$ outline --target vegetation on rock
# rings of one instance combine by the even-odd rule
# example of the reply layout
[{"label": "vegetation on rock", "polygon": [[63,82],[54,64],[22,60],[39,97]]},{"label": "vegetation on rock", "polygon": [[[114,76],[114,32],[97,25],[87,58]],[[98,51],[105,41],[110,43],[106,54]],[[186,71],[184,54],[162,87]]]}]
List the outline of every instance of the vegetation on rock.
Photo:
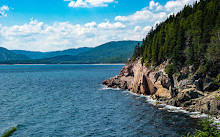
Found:
[{"label": "vegetation on rock", "polygon": [[191,134],[193,133],[188,133],[187,136],[182,136],[185,137],[220,137],[220,132],[217,128],[217,124],[214,124],[214,120],[209,118],[207,119],[203,119],[201,123],[203,127],[203,129],[201,130],[196,130],[195,133]]}]

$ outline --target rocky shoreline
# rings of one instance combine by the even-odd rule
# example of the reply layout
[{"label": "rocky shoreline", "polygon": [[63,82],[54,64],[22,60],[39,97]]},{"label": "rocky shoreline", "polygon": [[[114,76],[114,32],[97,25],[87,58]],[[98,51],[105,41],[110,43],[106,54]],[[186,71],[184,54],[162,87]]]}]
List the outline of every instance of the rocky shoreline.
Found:
[{"label": "rocky shoreline", "polygon": [[166,62],[160,65],[159,67],[152,69],[147,68],[144,64],[141,63],[141,59],[137,59],[136,61],[131,61],[127,62],[125,66],[122,69],[119,75],[116,76],[102,82],[102,84],[108,86],[106,87],[115,88],[126,89],[132,92],[137,94],[150,95],[154,99],[166,104],[178,107],[181,107],[186,110],[192,112],[199,112],[213,115],[218,118],[220,118],[220,91],[217,86],[212,80],[205,76],[201,73],[196,73],[192,70],[189,69],[188,71],[182,70],[182,76],[177,76],[173,75],[172,77],[168,77],[165,71]]}]

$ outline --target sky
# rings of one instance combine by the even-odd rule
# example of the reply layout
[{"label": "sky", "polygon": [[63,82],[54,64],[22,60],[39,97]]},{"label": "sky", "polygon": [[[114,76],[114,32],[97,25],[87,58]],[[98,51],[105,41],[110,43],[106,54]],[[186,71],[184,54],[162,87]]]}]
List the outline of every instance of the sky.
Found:
[{"label": "sky", "polygon": [[186,4],[193,4],[194,2],[200,0],[0,0],[0,47],[4,47],[10,50],[15,49],[35,51],[40,51],[44,52],[62,50],[71,48],[88,47],[94,47],[107,42],[125,40],[136,40],[140,41],[145,37],[152,27],[166,19],[169,15],[178,13]]}]

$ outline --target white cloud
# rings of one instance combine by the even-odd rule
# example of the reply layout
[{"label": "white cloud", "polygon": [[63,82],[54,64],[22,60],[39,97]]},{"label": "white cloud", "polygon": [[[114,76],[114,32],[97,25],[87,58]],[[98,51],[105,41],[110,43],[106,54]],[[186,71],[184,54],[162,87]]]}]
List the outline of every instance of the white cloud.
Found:
[{"label": "white cloud", "polygon": [[138,11],[131,15],[127,16],[116,16],[115,19],[116,21],[129,22],[137,23],[140,22],[138,23],[143,22],[151,22],[160,21],[164,20],[167,16],[167,13],[166,12],[162,12],[156,13],[150,11],[146,9],[142,9],[141,11]]},{"label": "white cloud", "polygon": [[122,40],[141,40],[147,33],[141,31],[135,33],[134,28],[130,28],[122,29],[127,26],[119,22],[111,23],[107,21],[102,23],[97,24],[96,22],[90,22],[82,25],[76,24],[72,24],[68,22],[56,22],[51,25],[46,24],[37,20],[31,19],[29,23],[26,23],[22,25],[6,26],[0,25],[0,46],[10,49],[32,50],[37,51],[48,51],[61,50],[70,48],[87,47],[93,47],[107,42],[117,40],[115,41]]},{"label": "white cloud", "polygon": [[78,0],[76,1],[69,1],[71,2],[67,5],[70,7],[89,7],[89,5],[85,2],[82,0]]},{"label": "white cloud", "polygon": [[164,6],[159,3],[160,2],[154,2],[156,1],[152,0],[149,3],[149,7],[146,7],[139,11],[137,11],[134,13],[130,15],[126,16],[117,16],[115,17],[115,21],[125,22],[128,23],[128,22],[133,25],[137,25],[142,26],[147,24],[156,26],[155,25],[156,23],[158,24],[163,21],[169,16],[172,14],[176,14],[178,12],[184,7],[184,5],[192,4],[196,1],[200,1],[198,0],[172,0],[167,2]]},{"label": "white cloud", "polygon": [[65,1],[69,1],[71,2],[67,5],[70,7],[76,8],[77,7],[85,7],[83,8],[88,7],[107,7],[108,5],[109,4],[115,2],[113,3],[118,3],[117,1],[111,0],[63,0]]},{"label": "white cloud", "polygon": [[97,23],[95,22],[89,22],[84,25],[86,27],[93,27],[97,26]]},{"label": "white cloud", "polygon": [[149,4],[149,8],[150,10],[161,11],[163,10],[165,12],[172,12],[176,13],[180,11],[184,6],[190,4],[190,5],[196,2],[196,1],[198,2],[201,0],[172,0],[167,2],[164,6],[160,5],[160,3],[158,2],[154,2],[154,0],[151,0]]},{"label": "white cloud", "polygon": [[156,11],[161,11],[165,8],[161,5],[160,5],[156,7]]},{"label": "white cloud", "polygon": [[135,26],[134,31],[136,32],[141,31],[141,28],[143,27],[139,26]]},{"label": "white cloud", "polygon": [[165,6],[166,11],[177,13],[178,12],[186,5],[195,3],[197,1],[199,2],[200,0],[170,0],[172,1],[168,1],[165,5],[164,8]]},{"label": "white cloud", "polygon": [[151,0],[149,4],[149,9],[151,10],[162,11],[164,8],[162,5],[161,6],[159,2],[154,2],[154,0]]},{"label": "white cloud", "polygon": [[8,15],[4,12],[6,11],[9,11],[9,7],[5,5],[4,4],[1,8],[0,6],[0,16],[2,16],[6,17]]},{"label": "white cloud", "polygon": [[110,29],[117,29],[124,28],[127,26],[119,22],[113,23],[114,24],[109,23],[109,21],[106,22],[102,23],[101,22],[98,26],[99,28]]},{"label": "white cloud", "polygon": [[149,32],[152,28],[152,26],[145,26],[143,29],[144,32]]},{"label": "white cloud", "polygon": [[149,9],[151,9],[151,10],[157,7],[158,5],[159,7],[159,2],[154,2],[153,0],[151,1],[150,1],[149,5]]}]

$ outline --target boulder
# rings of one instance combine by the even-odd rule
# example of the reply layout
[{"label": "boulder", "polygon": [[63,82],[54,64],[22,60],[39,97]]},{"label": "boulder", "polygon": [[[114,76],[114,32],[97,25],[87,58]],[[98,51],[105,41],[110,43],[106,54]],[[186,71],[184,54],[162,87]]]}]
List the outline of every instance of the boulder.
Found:
[{"label": "boulder", "polygon": [[183,79],[185,80],[180,80],[178,84],[179,90],[183,90],[189,87],[187,86],[190,85],[190,81],[187,79]]},{"label": "boulder", "polygon": [[196,79],[197,81],[199,78],[203,78],[204,76],[204,74],[200,72],[197,72],[191,79],[193,83]]},{"label": "boulder", "polygon": [[220,95],[220,91],[216,91],[214,92],[213,92],[195,100],[194,102],[195,104],[189,107],[190,109],[194,111],[198,111],[204,113],[206,113],[214,115],[220,115],[220,99],[219,101]]},{"label": "boulder", "polygon": [[154,91],[155,89],[154,93],[155,92],[152,97],[155,99],[164,100],[168,100],[172,98],[171,92],[167,89],[165,87],[164,89],[162,85],[158,84],[159,85],[155,85]]},{"label": "boulder", "polygon": [[171,86],[171,82],[169,78],[165,78],[161,80],[161,84],[164,88],[169,89]]},{"label": "boulder", "polygon": [[214,81],[208,78],[205,78],[203,81],[203,91],[214,91],[218,89],[220,87],[215,83],[214,82]]},{"label": "boulder", "polygon": [[199,72],[195,74],[192,79],[194,86],[195,84],[196,89],[200,90],[201,91],[214,91],[218,89],[219,87],[219,85],[217,84],[211,79],[206,76],[205,76],[201,73]]},{"label": "boulder", "polygon": [[200,78],[196,80],[195,79],[194,84],[196,88],[197,89],[201,91],[203,90],[203,80]]},{"label": "boulder", "polygon": [[186,89],[178,93],[177,96],[172,99],[167,101],[168,104],[174,105],[180,107],[187,107],[187,104],[190,105],[193,103],[189,103],[190,100],[198,98],[204,95],[203,94],[203,93],[199,91],[194,88],[188,88],[190,89]]}]

